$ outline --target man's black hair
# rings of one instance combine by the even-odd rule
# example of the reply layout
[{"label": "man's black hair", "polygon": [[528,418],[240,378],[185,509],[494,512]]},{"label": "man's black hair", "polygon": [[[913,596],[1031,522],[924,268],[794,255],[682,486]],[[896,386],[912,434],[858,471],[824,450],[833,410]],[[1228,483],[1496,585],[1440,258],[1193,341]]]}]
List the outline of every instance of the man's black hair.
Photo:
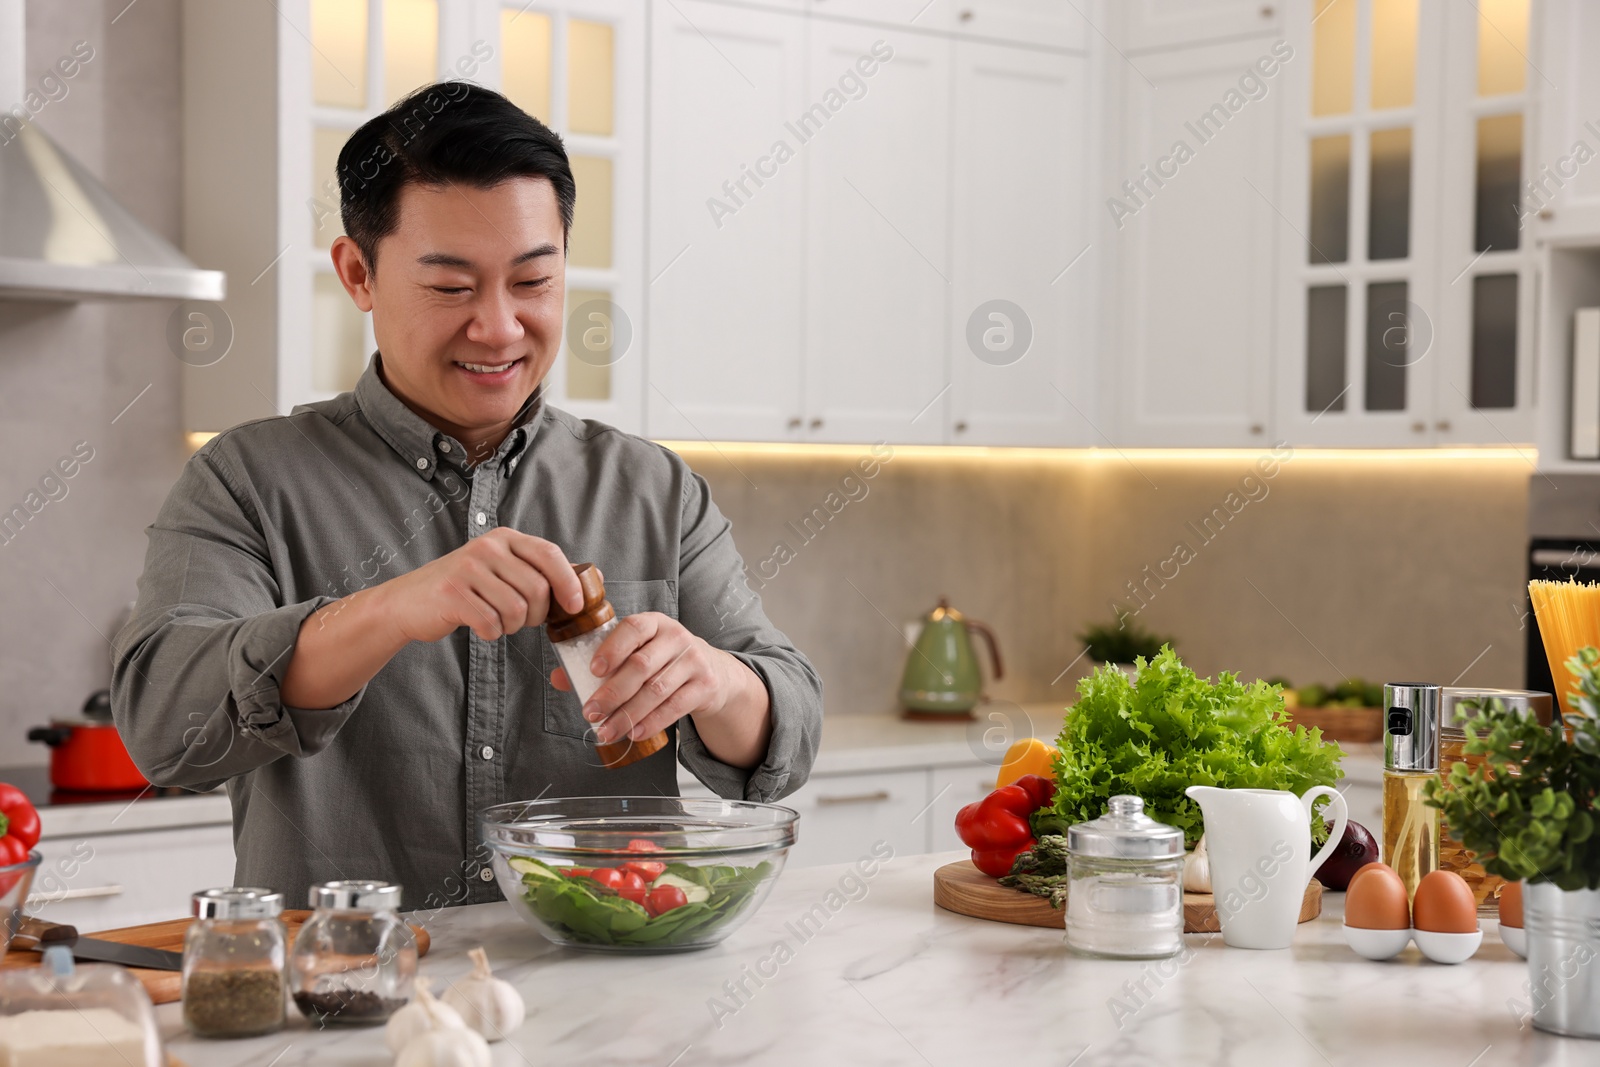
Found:
[{"label": "man's black hair", "polygon": [[554,187],[565,236],[570,230],[577,190],[561,137],[500,94],[467,82],[449,81],[422,87],[357,129],[341,149],[337,164],[342,220],[345,231],[360,248],[369,270],[375,271],[377,243],[397,227],[400,193],[406,184],[441,185],[459,183],[484,189],[518,177],[544,178]]}]

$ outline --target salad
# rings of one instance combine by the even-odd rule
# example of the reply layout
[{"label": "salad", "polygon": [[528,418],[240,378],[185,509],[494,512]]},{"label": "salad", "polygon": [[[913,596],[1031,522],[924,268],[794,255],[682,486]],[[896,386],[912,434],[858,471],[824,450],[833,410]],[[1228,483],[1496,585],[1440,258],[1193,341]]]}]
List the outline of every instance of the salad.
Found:
[{"label": "salad", "polygon": [[646,946],[659,949],[694,945],[740,913],[773,871],[769,861],[750,868],[727,865],[695,866],[654,857],[664,852],[656,843],[638,838],[626,846],[634,857],[615,867],[560,866],[529,857],[511,857],[507,864],[521,878],[523,899],[537,919],[557,933],[580,943],[608,946]]}]

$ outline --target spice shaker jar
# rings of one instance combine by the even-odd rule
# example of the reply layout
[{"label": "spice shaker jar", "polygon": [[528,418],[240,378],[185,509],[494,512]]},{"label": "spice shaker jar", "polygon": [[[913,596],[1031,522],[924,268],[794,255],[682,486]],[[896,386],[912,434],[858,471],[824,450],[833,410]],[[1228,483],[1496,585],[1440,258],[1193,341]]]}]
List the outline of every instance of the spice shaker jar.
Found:
[{"label": "spice shaker jar", "polygon": [[398,916],[402,887],[390,883],[357,880],[328,882],[312,886],[309,899],[314,912],[301,928],[290,956],[290,985],[296,1007],[315,1024],[379,1024],[410,1000],[419,955],[411,928]]},{"label": "spice shaker jar", "polygon": [[[1466,724],[1491,707],[1507,708],[1553,729],[1560,729],[1564,719],[1555,709],[1551,694],[1531,691],[1483,688],[1444,687],[1442,691],[1442,710],[1440,718],[1439,771],[1444,788],[1449,790],[1451,769],[1460,762],[1472,770],[1482,765],[1486,756],[1466,754]],[[1499,895],[1505,884],[1501,877],[1488,873],[1472,852],[1451,835],[1446,820],[1440,813],[1438,868],[1459,873],[1468,884],[1482,914],[1497,913]]]},{"label": "spice shaker jar", "polygon": [[1167,958],[1183,950],[1182,871],[1186,849],[1182,831],[1145,816],[1142,798],[1124,795],[1110,798],[1107,815],[1071,826],[1067,832],[1068,885],[1065,937],[1070,948],[1083,955],[1127,959]]},{"label": "spice shaker jar", "polygon": [[[546,621],[548,636],[559,657],[580,702],[587,702],[600,685],[601,681],[588,668],[600,646],[619,623],[613,607],[606,597],[602,576],[592,563],[581,563],[574,566],[584,597],[584,608],[576,614],[569,613],[552,602]],[[621,768],[653,754],[666,746],[668,738],[664,730],[636,742],[626,737],[595,746],[602,763],[608,769]]]},{"label": "spice shaker jar", "polygon": [[192,911],[195,918],[186,935],[183,952],[182,999],[184,1023],[197,1036],[220,1038],[248,1037],[275,1032],[285,1024],[286,936],[279,918],[283,905],[283,895],[271,889],[232,887],[205,890],[192,895]]}]

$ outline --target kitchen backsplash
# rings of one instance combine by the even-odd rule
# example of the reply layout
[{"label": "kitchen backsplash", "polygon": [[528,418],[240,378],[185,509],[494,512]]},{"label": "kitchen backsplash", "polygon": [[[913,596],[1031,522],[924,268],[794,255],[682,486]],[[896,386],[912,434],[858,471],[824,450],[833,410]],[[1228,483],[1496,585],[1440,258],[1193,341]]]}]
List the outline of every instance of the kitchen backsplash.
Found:
[{"label": "kitchen backsplash", "polygon": [[833,449],[821,457],[793,450],[684,447],[729,519],[772,619],[813,658],[825,681],[830,715],[891,711],[907,648],[899,626],[929,610],[940,596],[997,630],[1007,672],[991,694],[1013,702],[1067,700],[1088,663],[1077,635],[1087,624],[1124,618],[1176,640],[1178,652],[1200,672],[1231,670],[1251,677],[1284,675],[1298,684],[1357,676],[1513,687],[1521,686],[1528,463],[1506,452],[1334,453],[1263,449],[1260,453],[1086,452],[955,453],[900,449],[849,498],[838,487],[864,449]]}]

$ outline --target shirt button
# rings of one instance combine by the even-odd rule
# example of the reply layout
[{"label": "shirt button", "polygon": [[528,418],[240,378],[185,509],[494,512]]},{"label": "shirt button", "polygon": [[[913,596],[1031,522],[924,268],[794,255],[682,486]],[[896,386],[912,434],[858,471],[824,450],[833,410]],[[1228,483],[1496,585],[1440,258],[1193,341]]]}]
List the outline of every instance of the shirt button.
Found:
[{"label": "shirt button", "polygon": [[442,441],[439,446],[440,451],[448,454],[451,450],[451,444],[447,441]]},{"label": "shirt button", "polygon": [[416,462],[418,469],[426,469],[429,465],[429,460],[424,457],[422,458],[418,458]]},{"label": "shirt button", "polygon": [[483,867],[480,872],[480,881],[489,882],[494,879],[494,875],[492,869],[488,867]]},{"label": "shirt button", "polygon": [[483,526],[487,524],[487,516],[485,512],[479,511],[475,517],[475,521],[479,526]]},{"label": "shirt button", "polygon": [[480,753],[481,758],[486,761],[493,759],[495,753],[493,747],[486,745],[481,748]]}]

